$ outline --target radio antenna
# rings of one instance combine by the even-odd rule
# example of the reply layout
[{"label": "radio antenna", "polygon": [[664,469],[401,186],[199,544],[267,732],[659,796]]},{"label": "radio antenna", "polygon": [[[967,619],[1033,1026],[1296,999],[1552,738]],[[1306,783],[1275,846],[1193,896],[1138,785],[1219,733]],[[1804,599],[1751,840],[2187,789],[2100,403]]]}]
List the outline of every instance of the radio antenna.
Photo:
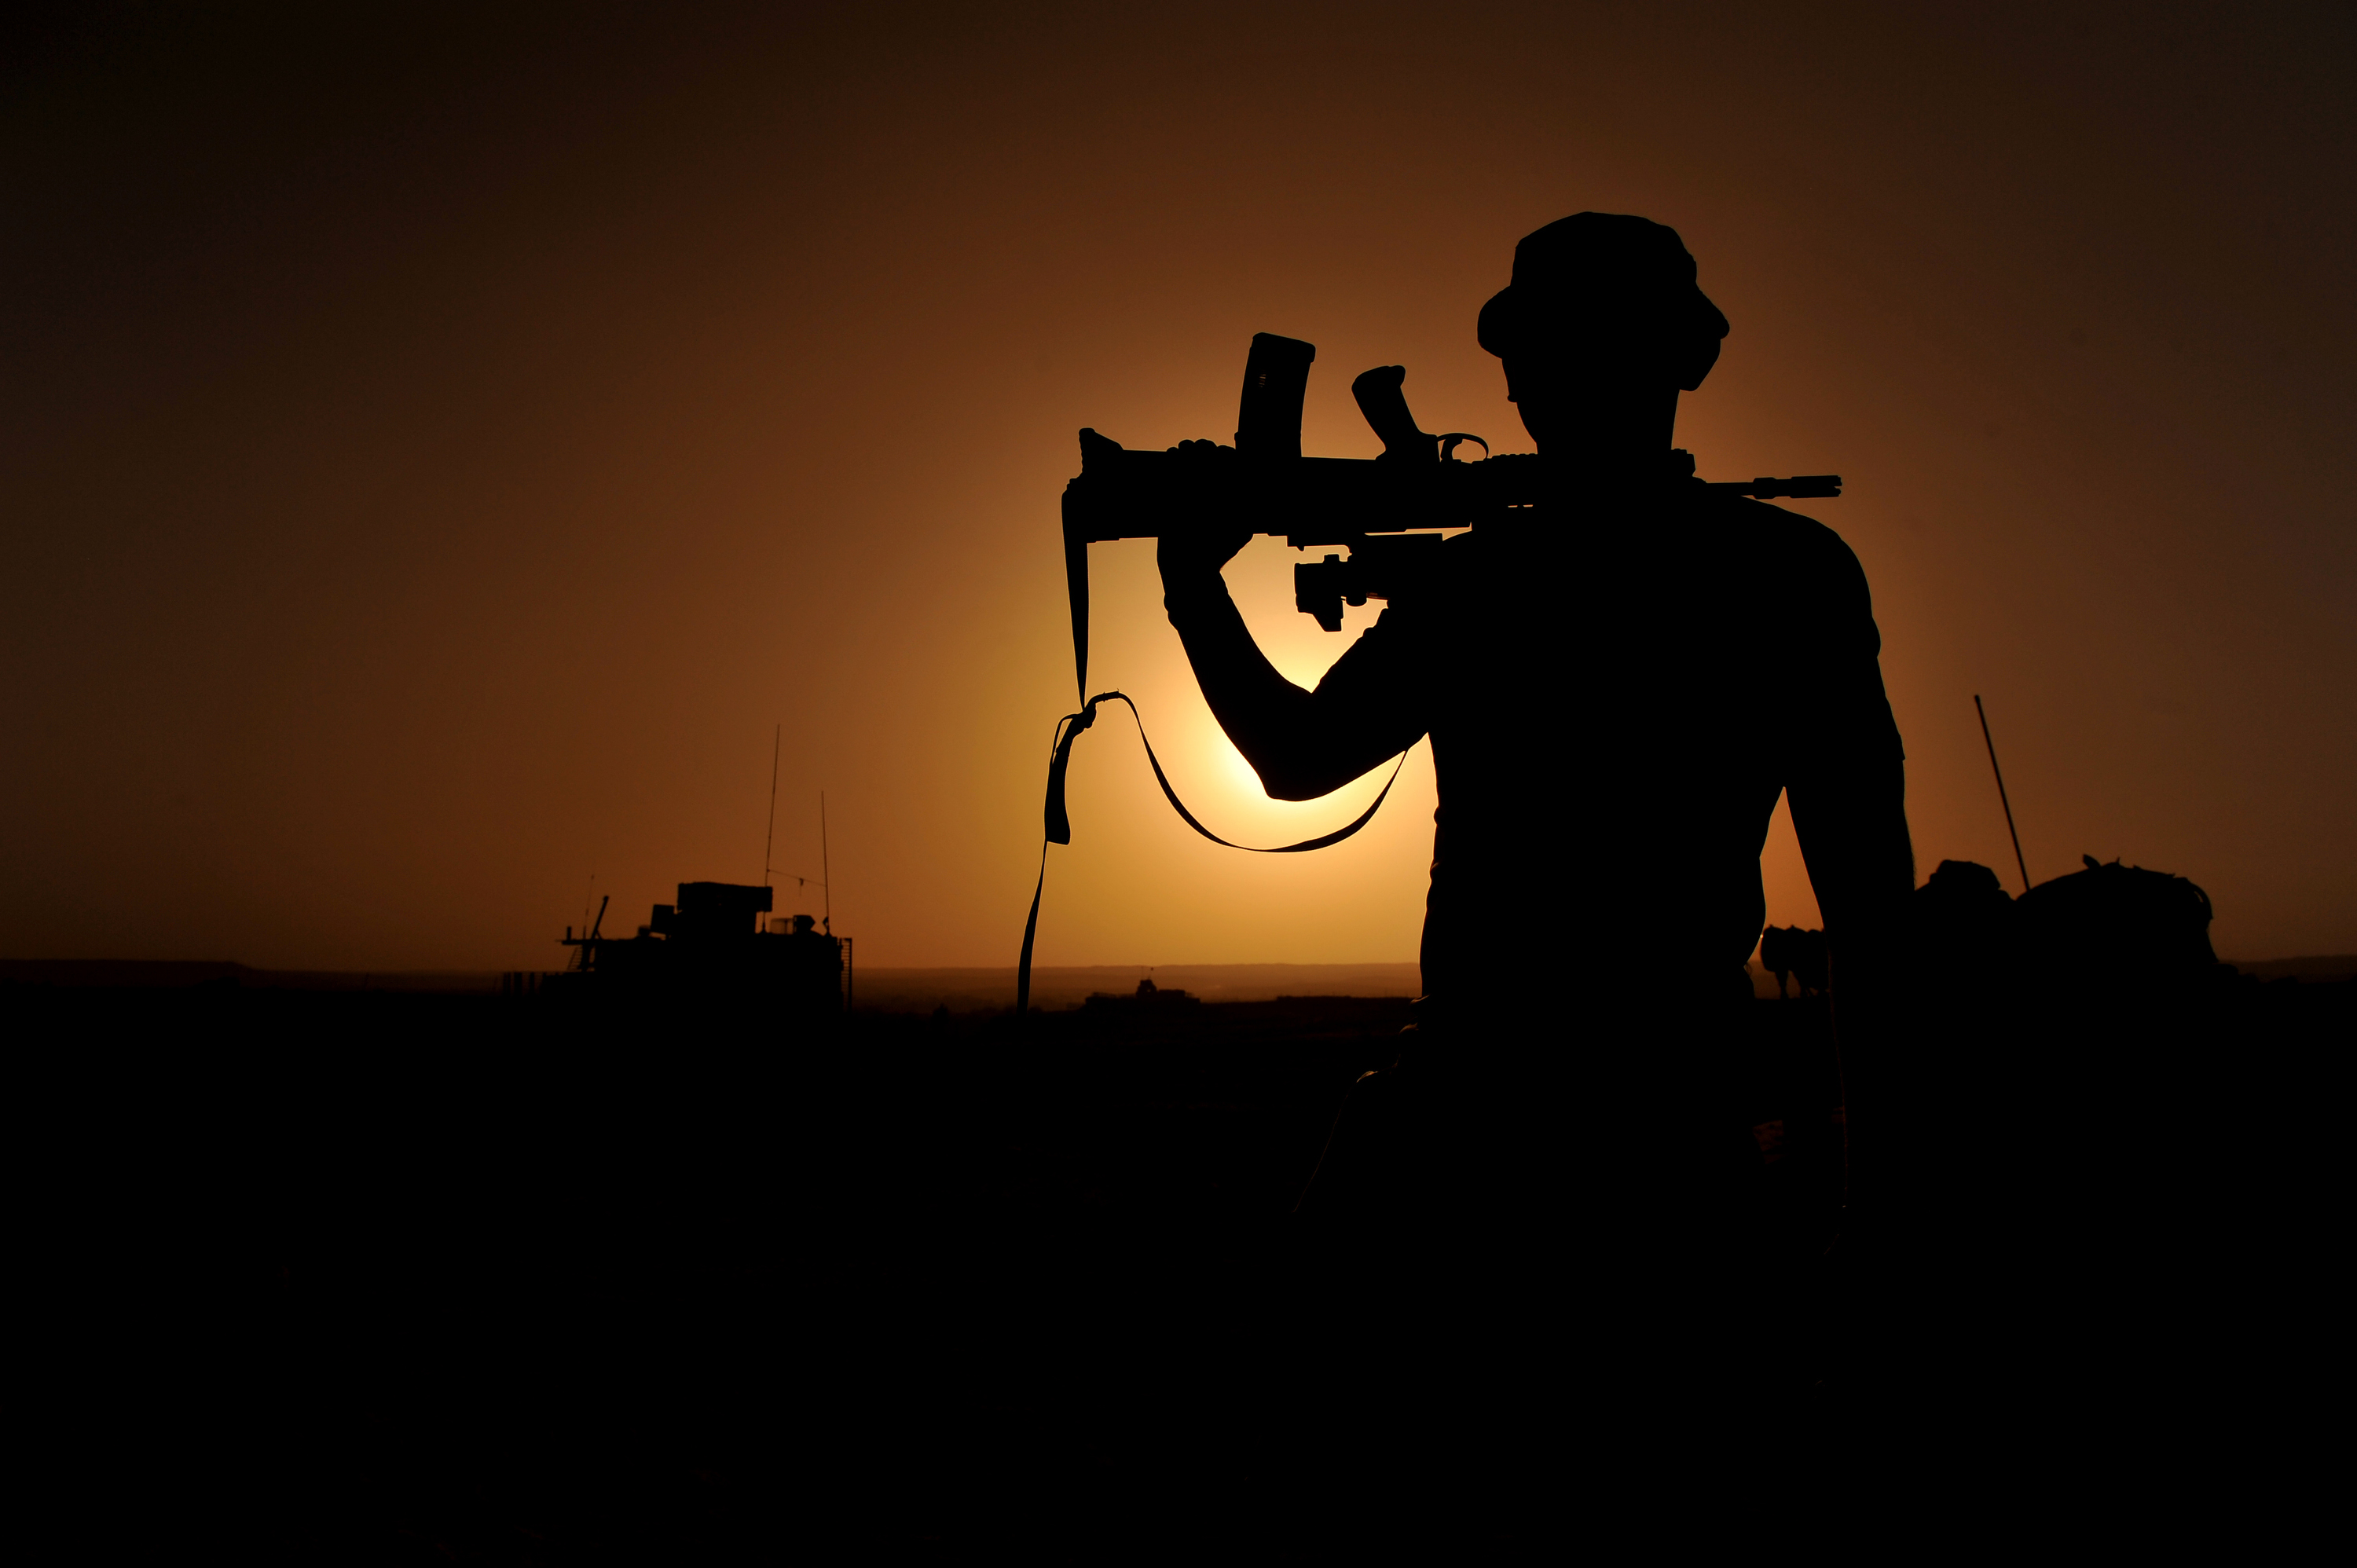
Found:
[{"label": "radio antenna", "polygon": [[781,721],[773,732],[773,763],[768,831],[765,837],[764,862],[764,887],[770,886],[772,870],[771,856],[774,842],[774,825],[781,728]]},{"label": "radio antenna", "polygon": [[825,797],[823,789],[821,795],[822,837],[822,876],[823,929],[831,937],[831,867],[828,861]]},{"label": "radio antenna", "polygon": [[1981,697],[1976,693],[1974,698],[1992,768],[2017,859],[2017,865],[2024,884],[2025,893],[2029,890],[2030,884],[1997,759]]}]

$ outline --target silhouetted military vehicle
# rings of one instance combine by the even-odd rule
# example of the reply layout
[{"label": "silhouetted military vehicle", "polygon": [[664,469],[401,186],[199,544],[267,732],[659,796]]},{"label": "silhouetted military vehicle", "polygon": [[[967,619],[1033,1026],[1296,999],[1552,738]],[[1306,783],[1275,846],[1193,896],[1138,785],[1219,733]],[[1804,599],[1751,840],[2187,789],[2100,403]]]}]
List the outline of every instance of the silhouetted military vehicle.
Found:
[{"label": "silhouetted military vehicle", "polygon": [[1969,861],[1943,860],[1914,895],[1910,909],[1921,983],[1941,990],[1960,990],[1978,998],[2018,983],[2021,974],[2020,947],[2014,905],[1993,869]]},{"label": "silhouetted military vehicle", "polygon": [[1889,1170],[1928,1257],[1982,1260],[1999,1278],[2086,1281],[2127,1271],[2206,1201],[2198,1176],[2153,1158],[2160,1139],[2188,1115],[2187,1093],[2232,1055],[2236,1027],[2231,968],[2218,963],[2207,934],[2212,909],[2204,891],[2184,877],[2084,856],[2084,868],[2009,898],[1987,866],[1943,861],[1912,899],[1917,991],[1906,1052],[1888,1066],[1884,1095],[1893,1128]]},{"label": "silhouetted military vehicle", "polygon": [[569,928],[561,943],[575,952],[569,969],[549,978],[544,989],[552,995],[728,1010],[757,1027],[772,1018],[787,1028],[833,1023],[848,1010],[853,995],[852,939],[834,936],[809,914],[770,918],[775,889],[763,886],[691,881],[678,886],[676,903],[653,905],[650,918],[630,939],[602,936],[603,903],[593,927],[576,938]]},{"label": "silhouetted military vehicle", "polygon": [[2207,980],[2218,965],[2207,931],[2213,914],[2206,892],[2184,877],[2083,856],[2084,870],[2036,886],[2015,903],[2024,949],[2049,984],[2178,988]]},{"label": "silhouetted military vehicle", "polygon": [[1091,993],[1084,1000],[1084,1008],[1095,1010],[1137,1010],[1169,1012],[1200,1006],[1200,999],[1182,989],[1159,987],[1150,977],[1141,978],[1134,993]]},{"label": "silhouetted military vehicle", "polygon": [[[2207,932],[2213,913],[2206,892],[2185,877],[2086,856],[2083,870],[2038,885],[2017,899],[2005,893],[1995,872],[1975,862],[1943,861],[1913,898],[1914,936],[1926,980],[1943,979],[2002,993],[2040,992],[2047,1000],[2092,991],[2164,999],[2189,985],[2208,984],[2221,970]],[[1770,965],[1763,941],[1762,966]]]}]

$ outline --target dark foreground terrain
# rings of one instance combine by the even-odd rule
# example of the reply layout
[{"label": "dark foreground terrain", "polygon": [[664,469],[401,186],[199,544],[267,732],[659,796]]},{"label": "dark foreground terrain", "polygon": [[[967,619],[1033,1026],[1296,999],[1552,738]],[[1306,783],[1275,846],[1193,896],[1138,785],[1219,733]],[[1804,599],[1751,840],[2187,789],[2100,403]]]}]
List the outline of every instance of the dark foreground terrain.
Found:
[{"label": "dark foreground terrain", "polygon": [[[960,1556],[985,1541],[1054,1560],[1133,1557],[1157,1549],[1306,1557],[1442,1512],[1462,1540],[1527,1538],[1532,1498],[1582,1478],[1555,1470],[1498,1480],[1502,1496],[1434,1497],[1451,1452],[1559,1452],[1561,1432],[1424,1431],[1415,1452],[1356,1444],[1336,1413],[1382,1406],[1388,1370],[1380,1353],[1338,1368],[1332,1347],[1371,1342],[1317,1286],[1288,1216],[1352,1078],[1392,1057],[1405,1002],[1337,998],[1010,1015],[860,1015],[835,1037],[742,1039],[726,1020],[522,998],[259,989],[229,979],[172,991],[12,985],[0,992],[28,1176],[22,1206],[45,1230],[36,1369],[53,1391],[39,1477],[94,1534],[162,1529],[242,1558],[357,1562],[764,1561],[808,1554]],[[2223,1271],[2263,1294],[2298,1236],[2236,1212],[2250,1165],[2305,1180],[2225,1111],[2146,1130],[2152,1162],[2222,1173],[2188,1229],[2188,1277]],[[2214,1107],[2284,1105],[2348,1044],[2350,986],[2252,990],[2197,1089]],[[1821,1007],[1759,1003],[1761,1112],[1791,1118],[1796,1244],[1832,1230],[1840,1163],[1808,1129],[1831,1126]],[[1840,1323],[1865,1311],[1835,1283],[1806,1392],[1779,1391],[1727,1438],[1815,1469],[1824,1496],[1786,1500],[1818,1518],[1848,1484],[1832,1443],[1857,1416]],[[2001,1122],[2039,1097],[2021,1085],[1986,1112]],[[1504,1409],[1510,1390],[1452,1409]]]}]

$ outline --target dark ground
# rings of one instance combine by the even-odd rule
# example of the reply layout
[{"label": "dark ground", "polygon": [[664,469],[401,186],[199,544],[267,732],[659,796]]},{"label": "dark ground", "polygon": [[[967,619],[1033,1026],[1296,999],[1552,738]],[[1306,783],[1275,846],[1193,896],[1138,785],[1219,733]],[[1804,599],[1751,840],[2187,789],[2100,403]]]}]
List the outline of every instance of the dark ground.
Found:
[{"label": "dark ground", "polygon": [[[1345,1535],[1385,1529],[1430,1462],[1338,1466],[1329,1326],[1304,1306],[1303,1254],[1287,1216],[1351,1078],[1391,1056],[1405,1003],[1334,998],[1036,1015],[858,1016],[839,1038],[746,1042],[692,1015],[638,1015],[529,998],[279,991],[220,983],[178,991],[0,987],[27,1174],[22,1208],[46,1228],[35,1378],[56,1388],[44,1484],[102,1530],[162,1528],[247,1557],[354,1562],[765,1561],[835,1541],[840,1554],[956,1557],[986,1540],[1051,1559],[1135,1556],[1157,1547],[1314,1557]],[[2248,1026],[2211,1085],[2320,1081],[2319,1054],[2347,1049],[2350,988],[2275,986],[2244,994]],[[1806,1155],[1823,1023],[1815,1003],[1758,1004],[1760,1051],[1787,1065],[1760,1080]],[[1805,1448],[1846,1418],[1838,1332],[1807,1410],[1787,1401],[1735,1435],[1759,1449]],[[2222,1122],[2151,1130],[2156,1158],[2288,1168]],[[1464,1539],[1523,1537],[1519,1515],[1473,1500],[1445,1527]],[[1792,1208],[1800,1231],[1830,1220],[1821,1158]]]}]

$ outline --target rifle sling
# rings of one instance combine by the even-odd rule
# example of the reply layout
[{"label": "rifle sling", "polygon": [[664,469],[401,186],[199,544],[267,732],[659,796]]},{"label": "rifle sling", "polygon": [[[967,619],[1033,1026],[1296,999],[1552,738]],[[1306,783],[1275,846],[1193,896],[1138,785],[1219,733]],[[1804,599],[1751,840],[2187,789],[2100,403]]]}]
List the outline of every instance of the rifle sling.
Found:
[{"label": "rifle sling", "polygon": [[1402,751],[1381,791],[1360,815],[1340,830],[1287,845],[1268,847],[1238,844],[1213,832],[1191,812],[1174,790],[1146,736],[1134,700],[1114,690],[1088,699],[1082,710],[1059,720],[1051,752],[1045,806],[1045,832],[1039,874],[1026,926],[1018,963],[1017,1017],[1027,1016],[1036,926],[1043,891],[1047,844],[1071,843],[1071,826],[1065,802],[1065,782],[1073,744],[1080,733],[1092,726],[1100,703],[1116,699],[1129,707],[1157,784],[1178,816],[1200,835],[1225,847],[1260,854],[1293,854],[1325,848],[1353,836],[1374,817],[1403,768],[1407,752]]}]

